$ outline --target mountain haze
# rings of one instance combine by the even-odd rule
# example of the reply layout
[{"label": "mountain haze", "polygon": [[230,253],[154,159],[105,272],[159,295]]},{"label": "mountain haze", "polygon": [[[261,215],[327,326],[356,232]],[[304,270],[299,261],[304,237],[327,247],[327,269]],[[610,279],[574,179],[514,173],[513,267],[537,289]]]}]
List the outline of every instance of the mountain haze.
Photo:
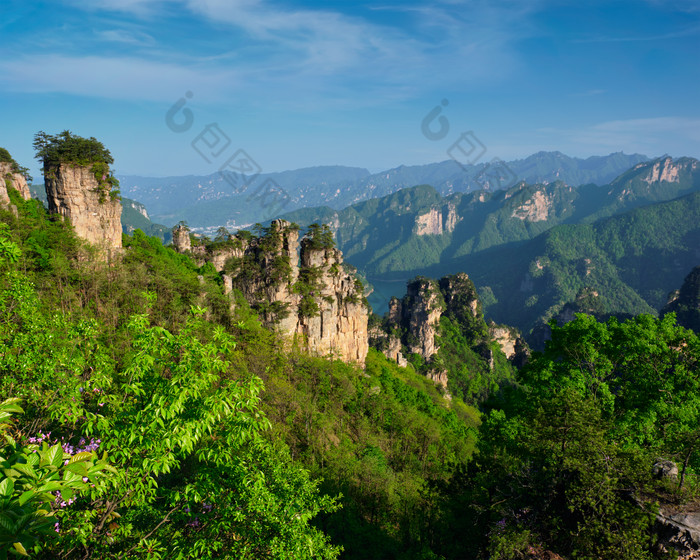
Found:
[{"label": "mountain haze", "polygon": [[[443,195],[497,187],[486,182],[487,164],[460,165],[451,159],[440,163],[412,166],[403,166],[373,174],[362,168],[337,166],[315,167],[277,173],[262,173],[249,182],[250,186],[235,192],[229,176],[216,173],[205,176],[166,177],[160,178],[123,175],[118,176],[123,194],[145,204],[154,220],[172,225],[181,220],[187,221],[191,227],[206,228],[224,225],[235,228],[275,218],[280,213],[300,208],[327,205],[335,209],[340,209],[363,200],[385,196],[404,188],[420,184],[431,184]],[[620,152],[604,156],[597,156],[584,159],[568,157],[558,152],[540,152],[524,159],[505,162],[512,176],[524,181],[547,183],[560,180],[573,185],[588,183],[604,184],[639,162],[647,161],[648,157],[637,154],[627,155]],[[270,179],[282,189],[289,201],[285,206],[282,202],[264,205],[257,189]]]}]

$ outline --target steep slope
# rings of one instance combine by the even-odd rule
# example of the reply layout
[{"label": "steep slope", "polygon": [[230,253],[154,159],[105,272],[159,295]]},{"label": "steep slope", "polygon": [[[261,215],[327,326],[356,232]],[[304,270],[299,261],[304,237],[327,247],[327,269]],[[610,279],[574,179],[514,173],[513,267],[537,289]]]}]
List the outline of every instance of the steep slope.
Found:
[{"label": "steep slope", "polygon": [[700,259],[700,193],[694,193],[672,201],[655,204],[590,224],[560,225],[530,241],[467,256],[451,264],[469,272],[482,295],[488,317],[514,325],[526,332],[560,312],[567,302],[579,301],[586,308],[601,314],[633,315],[640,313],[656,314],[666,300],[666,294],[681,283],[689,268]]},{"label": "steep slope", "polygon": [[123,233],[132,234],[137,229],[139,229],[149,236],[153,236],[159,238],[163,243],[167,244],[172,240],[171,228],[158,224],[152,222],[144,205],[139,202],[126,198],[122,197],[122,212],[121,221]]},{"label": "steep slope", "polygon": [[[122,207],[121,222],[122,228],[122,232],[126,234],[132,234],[138,228],[147,235],[156,237],[166,244],[170,242],[172,238],[171,229],[151,221],[145,206],[139,202],[125,197],[121,197]],[[32,184],[29,187],[31,197],[41,201],[46,207],[48,203],[44,186]]]},{"label": "steep slope", "polygon": [[[92,486],[81,500],[61,510],[59,534],[51,523],[42,558],[118,558],[146,539],[166,556],[186,553],[194,558],[215,546],[240,559],[236,546],[254,550],[247,557],[312,558],[298,553],[310,545],[304,527],[319,510],[326,511],[316,527],[345,548],[344,558],[366,558],[367,550],[386,558],[425,555],[424,537],[440,510],[423,491],[431,482],[448,480],[455,465],[465,466],[473,450],[480,413],[457,398],[446,402],[431,380],[393,364],[371,348],[363,367],[288,349],[277,333],[263,327],[241,293],[225,294],[221,276],[208,261],[200,267],[190,258],[137,231],[124,237],[124,252],[110,265],[83,259],[75,232],[65,220],[52,220],[41,203],[14,195],[18,215],[1,209],[0,310],[4,326],[0,335],[0,399],[23,397],[26,413],[14,432],[18,440],[49,432],[76,448],[88,428],[117,471],[109,485]],[[316,506],[322,494],[337,497],[344,509]],[[108,498],[114,505],[113,525],[96,526],[109,515],[101,509]],[[311,269],[326,250],[310,248],[306,265]],[[317,541],[313,546],[313,558],[328,558]],[[72,538],[82,531],[86,538],[77,549]],[[303,542],[293,551],[294,535],[303,535]],[[251,448],[238,448],[242,437]]]},{"label": "steep slope", "polygon": [[529,350],[514,329],[485,322],[480,302],[474,284],[467,274],[461,273],[434,280],[421,276],[407,283],[405,295],[401,299],[391,298],[388,315],[370,330],[371,343],[399,365],[408,361],[420,373],[435,382],[449,399],[454,395],[465,402],[477,404],[513,378],[514,364],[520,366],[527,360]]}]

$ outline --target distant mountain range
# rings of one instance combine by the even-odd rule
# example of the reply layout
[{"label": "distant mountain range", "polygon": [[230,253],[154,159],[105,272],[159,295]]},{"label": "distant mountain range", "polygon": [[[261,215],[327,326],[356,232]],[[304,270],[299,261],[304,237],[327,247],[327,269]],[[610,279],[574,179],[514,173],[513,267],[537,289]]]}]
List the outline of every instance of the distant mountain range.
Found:
[{"label": "distant mountain range", "polygon": [[518,181],[547,184],[558,180],[576,186],[587,183],[606,184],[623,172],[648,158],[644,155],[616,153],[584,159],[570,157],[558,152],[540,152],[524,159],[494,164],[461,165],[452,160],[427,165],[403,166],[373,174],[362,168],[335,166],[315,167],[251,177],[226,171],[205,176],[190,176],[157,178],[119,175],[121,194],[144,204],[155,221],[171,226],[184,219],[193,228],[215,228],[223,225],[235,229],[274,218],[279,214],[300,208],[322,206],[341,209],[358,202],[391,194],[404,188],[422,184],[431,184],[439,194],[465,193],[477,190],[506,188]]},{"label": "distant mountain range", "polygon": [[655,313],[665,304],[667,293],[678,287],[689,270],[700,261],[700,162],[692,158],[664,158],[634,165],[606,186],[586,185],[575,188],[563,182],[532,184],[521,182],[504,191],[481,191],[443,196],[431,186],[422,185],[336,211],[328,207],[298,210],[283,217],[303,225],[315,222],[330,223],[347,260],[364,274],[377,291],[370,300],[377,311],[384,311],[389,296],[403,294],[403,282],[419,274],[435,278],[462,271],[469,273],[478,288],[488,317],[517,326],[526,332],[559,313],[568,302],[587,300],[587,305],[601,314]]}]

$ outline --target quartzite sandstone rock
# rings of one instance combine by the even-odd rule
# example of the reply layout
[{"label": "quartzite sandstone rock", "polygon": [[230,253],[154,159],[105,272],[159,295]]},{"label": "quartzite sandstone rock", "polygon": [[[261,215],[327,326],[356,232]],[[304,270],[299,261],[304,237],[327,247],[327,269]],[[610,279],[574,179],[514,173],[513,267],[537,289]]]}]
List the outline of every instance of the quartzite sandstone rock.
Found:
[{"label": "quartzite sandstone rock", "polygon": [[420,278],[408,284],[406,297],[402,306],[404,319],[408,325],[408,330],[411,336],[408,345],[409,352],[419,354],[426,360],[430,359],[439,349],[435,340],[440,318],[445,309],[445,305],[437,283],[426,278]]},{"label": "quartzite sandstone rock", "polygon": [[6,189],[14,189],[19,192],[23,199],[28,200],[32,197],[31,196],[25,176],[19,173],[14,172],[12,168],[12,164],[8,162],[0,162],[0,175],[3,180],[0,184],[0,201],[9,204],[9,197]]},{"label": "quartzite sandstone rock", "polygon": [[185,252],[190,251],[192,247],[191,245],[190,234],[189,229],[181,224],[179,224],[173,228],[172,233],[172,242],[174,247],[176,251],[181,252]]},{"label": "quartzite sandstone rock", "polygon": [[[233,259],[231,267],[238,270],[228,270],[224,277],[226,292],[234,288],[240,290],[248,302],[258,311],[263,322],[289,338],[296,337],[307,350],[318,355],[336,355],[345,360],[363,364],[368,351],[368,309],[364,301],[363,289],[352,272],[347,271],[340,251],[331,247],[318,248],[306,237],[300,244],[298,229],[285,220],[274,220],[264,237],[247,240],[239,238],[234,246],[224,246],[211,252],[199,247],[192,248],[191,252],[197,262],[212,262],[218,271],[222,271],[229,259]],[[317,307],[315,313],[305,314],[300,309],[303,295],[296,285],[302,277],[306,282],[311,276],[315,279],[313,289],[309,295]],[[176,239],[176,229],[173,235],[175,248],[183,253],[187,244]]]},{"label": "quartzite sandstone rock", "polygon": [[44,170],[46,192],[50,213],[58,214],[69,219],[75,230],[77,235],[91,244],[109,252],[122,249],[121,202],[113,199],[104,187],[100,186],[91,168],[66,164],[61,164]]}]

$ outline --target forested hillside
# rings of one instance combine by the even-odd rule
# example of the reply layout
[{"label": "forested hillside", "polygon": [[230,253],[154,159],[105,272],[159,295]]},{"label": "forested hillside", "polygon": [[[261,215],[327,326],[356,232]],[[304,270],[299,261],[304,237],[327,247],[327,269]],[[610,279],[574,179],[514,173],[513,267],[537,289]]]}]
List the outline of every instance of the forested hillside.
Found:
[{"label": "forested hillside", "polygon": [[[325,205],[338,210],[358,202],[389,195],[401,189],[424,183],[432,184],[442,195],[469,192],[486,188],[505,189],[518,180],[534,183],[547,183],[559,180],[575,185],[594,183],[598,185],[606,184],[627,169],[648,159],[644,155],[616,153],[584,159],[570,157],[558,152],[539,152],[526,158],[506,162],[511,176],[506,184],[486,186],[487,163],[472,164],[450,159],[442,162],[424,165],[405,165],[372,174],[367,169],[338,166],[319,166],[275,173],[264,172],[255,161],[248,161],[250,169],[244,172],[223,171],[204,176],[160,177],[119,176],[125,195],[145,204],[156,219],[171,225],[183,219],[193,226],[214,229],[221,226],[240,228],[256,222],[274,219],[282,211]],[[265,184],[280,196],[268,196],[278,201],[269,205],[264,203],[267,197],[259,195]]]},{"label": "forested hillside", "polygon": [[[622,325],[581,319],[553,332],[553,343],[515,378],[517,383],[481,405],[486,420],[454,396],[449,405],[429,380],[371,350],[364,369],[286,349],[272,332],[262,328],[241,298],[232,312],[211,268],[197,270],[191,261],[138,232],[125,238],[123,260],[110,266],[89,261],[89,251],[64,223],[51,221],[36,201],[15,200],[21,215],[2,211],[2,399],[4,419],[3,469],[0,543],[4,550],[26,550],[36,558],[218,558],[423,558],[534,558],[548,550],[573,558],[658,558],[652,505],[662,497],[662,507],[673,508],[694,497],[700,459],[695,445],[698,422],[695,398],[700,348],[692,333],[646,316]],[[679,460],[679,484],[653,480],[651,467],[657,456]]]},{"label": "forested hillside", "polygon": [[[262,327],[241,296],[234,303],[223,295],[220,276],[209,264],[198,270],[191,260],[138,231],[124,238],[124,256],[109,264],[91,261],[91,251],[64,222],[51,220],[37,200],[23,201],[13,194],[20,216],[3,211],[2,344],[0,399],[20,399],[4,405],[12,420],[3,430],[11,437],[2,454],[12,483],[5,483],[0,543],[17,543],[40,558],[155,558],[168,553],[184,557],[277,558],[332,558],[344,546],[346,558],[362,558],[370,547],[381,557],[417,554],[424,548],[427,500],[421,489],[431,480],[447,480],[452,464],[465,464],[473,450],[480,413],[460,402],[447,403],[432,382],[408,369],[398,368],[372,350],[364,369],[314,357],[285,346],[277,335]],[[48,462],[20,468],[46,442]]]},{"label": "forested hillside", "polygon": [[[530,356],[509,327],[485,324],[476,288],[467,274],[417,279],[385,319],[371,318],[372,347],[363,363],[347,363],[334,355],[313,355],[307,345],[264,326],[257,314],[267,315],[259,293],[227,289],[226,272],[237,271],[236,283],[244,282],[243,270],[274,260],[278,269],[292,269],[268,287],[292,282],[293,223],[227,237],[181,253],[139,230],[121,239],[119,252],[87,244],[67,221],[8,186],[9,203],[0,209],[0,557],[83,559],[162,558],[298,559],[365,558],[420,560],[585,558],[653,560],[684,554],[700,543],[682,537],[698,498],[699,446],[700,340],[668,315],[661,321],[644,314],[623,323],[581,315],[563,327],[554,326],[545,352]],[[683,237],[686,226],[668,219],[700,203],[697,193],[669,203],[637,210],[626,217],[632,252],[622,243],[617,217],[585,226],[563,226],[540,236],[565,264],[576,251],[575,238],[590,251],[600,243],[619,248],[619,260],[650,250],[648,236],[635,233],[634,223],[644,224],[660,247]],[[311,249],[297,273],[300,279],[326,267],[344,283],[348,280],[323,259],[340,260],[329,230],[315,224],[300,244]],[[221,248],[241,250],[218,269],[212,262]],[[301,291],[298,300],[329,296]],[[304,315],[320,312],[306,305]]]},{"label": "forested hillside", "polygon": [[[669,292],[680,285],[693,264],[700,260],[700,192],[668,202],[660,203],[590,224],[558,226],[526,243],[467,257],[461,261],[465,270],[474,270],[473,279],[481,289],[488,314],[497,321],[509,320],[513,324],[527,330],[559,313],[566,303],[578,301],[581,310],[600,314],[633,315],[644,313],[656,314],[665,305]],[[506,270],[496,264],[509,262]]]}]

